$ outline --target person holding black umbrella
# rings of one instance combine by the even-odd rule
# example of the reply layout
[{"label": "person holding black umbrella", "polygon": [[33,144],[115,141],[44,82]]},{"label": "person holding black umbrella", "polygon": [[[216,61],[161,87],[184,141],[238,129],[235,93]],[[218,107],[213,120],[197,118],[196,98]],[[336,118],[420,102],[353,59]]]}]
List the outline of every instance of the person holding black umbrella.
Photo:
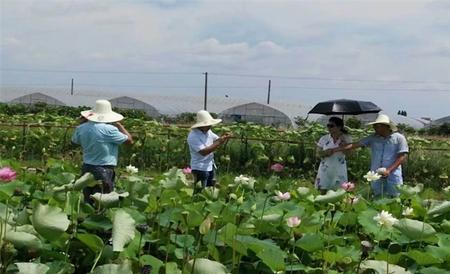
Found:
[{"label": "person holding black umbrella", "polygon": [[405,163],[409,150],[406,138],[401,134],[397,132],[397,128],[394,122],[392,122],[388,116],[384,114],[379,114],[375,121],[368,124],[373,126],[375,133],[369,136],[364,138],[358,142],[331,149],[325,152],[331,154],[341,151],[345,151],[361,147],[371,147],[371,170],[383,176],[379,180],[372,182],[372,189],[375,197],[382,197],[386,196],[395,197],[400,194],[396,186],[403,184],[401,163]]},{"label": "person holding black umbrella", "polygon": [[345,156],[344,152],[338,152],[332,153],[331,148],[332,149],[347,145],[352,143],[352,138],[344,127],[344,123],[342,119],[337,117],[331,117],[327,124],[329,134],[322,136],[317,143],[319,150],[319,154],[322,158],[315,181],[316,188],[324,195],[330,189],[335,190],[343,183],[347,182],[347,168]]}]

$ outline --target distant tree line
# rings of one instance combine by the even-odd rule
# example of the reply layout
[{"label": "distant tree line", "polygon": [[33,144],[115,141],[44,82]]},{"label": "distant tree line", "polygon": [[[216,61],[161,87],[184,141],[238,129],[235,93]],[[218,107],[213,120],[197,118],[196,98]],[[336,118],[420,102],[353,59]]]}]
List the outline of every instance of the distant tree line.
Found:
[{"label": "distant tree line", "polygon": [[[74,118],[74,119],[79,117],[81,111],[91,109],[89,106],[77,106],[79,107],[50,105],[43,102],[38,102],[33,104],[14,104],[0,103],[0,113],[4,113],[9,115],[24,114],[31,114],[44,113],[52,115],[65,116]],[[164,115],[157,117],[150,117],[145,111],[136,109],[131,109],[113,108],[113,110],[120,113],[124,116],[128,118],[147,120],[154,120],[165,123],[176,124],[193,124],[196,119],[196,113],[186,112],[178,114],[174,116]],[[210,114],[215,118],[217,118],[218,114],[214,113]]]}]

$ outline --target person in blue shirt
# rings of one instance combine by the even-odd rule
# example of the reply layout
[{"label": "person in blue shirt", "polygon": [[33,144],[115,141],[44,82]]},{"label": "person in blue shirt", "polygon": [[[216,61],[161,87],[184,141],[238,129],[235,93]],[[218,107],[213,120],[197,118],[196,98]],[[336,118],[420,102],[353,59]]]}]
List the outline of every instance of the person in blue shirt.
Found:
[{"label": "person in blue shirt", "polygon": [[379,173],[383,177],[376,181],[372,182],[372,189],[375,197],[383,197],[387,196],[394,197],[398,196],[399,192],[396,186],[403,184],[402,171],[401,164],[406,161],[409,150],[406,138],[401,134],[397,132],[397,127],[386,114],[379,114],[375,121],[368,124],[373,126],[375,133],[362,139],[358,143],[354,143],[327,151],[331,154],[339,151],[343,151],[360,147],[371,147],[371,170]]},{"label": "person in blue shirt", "polygon": [[114,169],[116,167],[118,158],[118,148],[120,144],[125,143],[132,144],[133,140],[130,134],[119,121],[123,119],[122,115],[113,111],[110,102],[106,100],[97,100],[94,109],[81,112],[81,124],[76,128],[72,138],[72,142],[81,146],[83,155],[82,175],[88,172],[93,173],[95,180],[101,180],[103,184],[92,187],[86,187],[83,191],[85,201],[89,203],[93,204],[93,200],[90,196],[98,192],[103,193],[108,193],[113,191],[115,174]]},{"label": "person in blue shirt", "polygon": [[211,131],[211,127],[221,122],[221,119],[213,119],[209,112],[202,110],[198,112],[197,111],[196,122],[192,127],[187,139],[191,157],[190,164],[194,178],[194,185],[200,181],[203,188],[207,186],[214,186],[214,151],[227,141],[232,135],[228,133],[219,137]]}]

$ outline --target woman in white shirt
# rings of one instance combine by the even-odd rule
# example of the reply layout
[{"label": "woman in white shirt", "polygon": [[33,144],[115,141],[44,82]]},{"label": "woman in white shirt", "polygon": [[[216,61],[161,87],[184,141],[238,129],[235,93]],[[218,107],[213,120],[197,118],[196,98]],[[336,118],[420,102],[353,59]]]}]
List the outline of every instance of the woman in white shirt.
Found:
[{"label": "woman in white shirt", "polygon": [[322,194],[326,193],[329,189],[336,190],[342,183],[347,182],[347,168],[345,156],[344,152],[338,152],[331,154],[325,152],[326,150],[335,148],[352,143],[352,139],[344,127],[343,119],[336,117],[331,117],[327,124],[329,134],[322,136],[317,143],[319,154],[322,157],[315,182],[316,189],[319,189]]}]

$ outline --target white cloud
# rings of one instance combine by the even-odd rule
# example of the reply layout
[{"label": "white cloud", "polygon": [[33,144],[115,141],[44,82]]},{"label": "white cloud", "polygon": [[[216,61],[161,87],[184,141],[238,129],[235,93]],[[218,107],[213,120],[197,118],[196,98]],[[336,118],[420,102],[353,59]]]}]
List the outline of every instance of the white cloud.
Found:
[{"label": "white cloud", "polygon": [[[216,71],[252,74],[391,80],[429,80],[434,82],[445,81],[450,67],[448,60],[450,53],[450,10],[444,1],[232,1],[180,1],[172,0],[150,1],[58,1],[54,0],[34,1],[20,1],[2,0],[1,55],[3,67],[45,68],[66,69],[74,68],[167,71]],[[277,79],[274,83],[274,95],[277,85],[347,87],[363,87],[380,86],[372,83],[293,81]],[[336,95],[331,92],[319,91],[302,94],[312,101]],[[236,85],[257,85],[261,79],[232,79]],[[288,101],[290,97],[300,98],[301,91],[286,90],[282,94]],[[423,94],[418,93],[407,97],[413,106],[420,101]],[[344,93],[339,90],[339,96],[374,96],[369,93]],[[428,86],[418,84],[410,85],[394,85],[409,88]],[[405,99],[404,93],[393,94],[398,98]],[[395,102],[385,102],[390,108],[395,108]],[[13,76],[4,75],[7,81],[14,81]],[[442,101],[441,93],[434,98]],[[136,76],[132,83],[140,82]],[[256,92],[244,92],[250,96]]]}]

